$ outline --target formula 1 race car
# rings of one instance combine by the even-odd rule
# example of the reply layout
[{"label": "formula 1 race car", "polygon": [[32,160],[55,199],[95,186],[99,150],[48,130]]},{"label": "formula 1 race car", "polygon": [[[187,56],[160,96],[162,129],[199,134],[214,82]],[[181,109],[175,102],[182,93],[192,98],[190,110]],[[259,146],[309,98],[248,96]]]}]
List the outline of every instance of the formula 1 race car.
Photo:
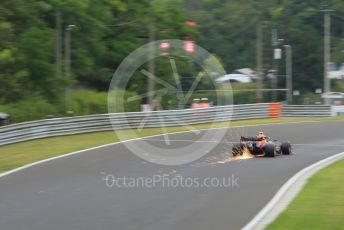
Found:
[{"label": "formula 1 race car", "polygon": [[243,154],[246,148],[252,155],[263,155],[267,157],[275,157],[275,155],[279,154],[288,155],[292,153],[292,148],[290,143],[288,142],[281,142],[276,140],[272,140],[272,139],[266,136],[265,136],[263,132],[259,132],[259,134],[255,137],[241,137],[240,142],[241,143],[237,143],[233,144],[232,151],[233,156],[238,156]]}]

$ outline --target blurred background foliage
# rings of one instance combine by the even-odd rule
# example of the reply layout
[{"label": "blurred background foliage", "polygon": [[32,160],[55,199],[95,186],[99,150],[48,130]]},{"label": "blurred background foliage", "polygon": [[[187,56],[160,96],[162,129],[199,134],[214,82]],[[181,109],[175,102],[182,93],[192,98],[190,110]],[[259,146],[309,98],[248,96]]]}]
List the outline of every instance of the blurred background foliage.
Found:
[{"label": "blurred background foliage", "polygon": [[[148,42],[150,19],[154,17],[156,39],[185,39],[191,36],[196,43],[217,56],[229,74],[236,69],[247,67],[255,69],[256,24],[257,16],[261,19],[263,26],[264,48],[264,73],[272,68],[271,29],[276,28],[284,42],[293,46],[294,87],[305,95],[313,93],[316,88],[322,88],[323,82],[323,13],[320,11],[325,3],[331,9],[335,10],[332,14],[332,61],[336,63],[344,63],[344,7],[342,0],[329,0],[320,2],[316,0],[303,1],[299,0],[271,0],[267,1],[251,0],[243,1],[231,0],[108,0],[1,0],[0,5],[0,111],[11,113],[13,121],[21,121],[44,118],[48,115],[62,116],[66,114],[63,97],[65,84],[69,84],[72,89],[69,109],[76,115],[107,113],[107,92],[113,73],[124,58],[135,49]],[[66,82],[63,75],[55,76],[55,27],[57,11],[62,13],[62,29],[71,24],[76,25],[76,29],[72,33],[72,80]],[[255,99],[255,85],[233,85],[235,103],[253,103]],[[176,59],[183,85],[187,89],[197,76],[197,72],[189,62]],[[132,79],[126,90],[132,95],[138,95],[146,92],[147,82],[145,76],[139,76]],[[156,73],[169,83],[172,79],[170,68],[166,68],[166,60],[156,60]],[[175,109],[176,95],[170,94],[161,101],[163,109]],[[138,111],[141,103],[147,103],[143,100],[127,105],[126,111]],[[193,97],[208,97],[211,101],[216,102],[213,92],[196,93]],[[196,21],[197,25],[194,29],[185,25],[185,21]],[[343,84],[333,81],[333,88],[342,90]],[[211,71],[211,59],[204,64]],[[284,79],[280,78],[279,87],[284,87]],[[202,88],[207,89],[208,82],[204,80]],[[284,70],[284,64],[280,62],[280,70]],[[269,96],[264,93],[266,102]],[[241,91],[245,89],[252,89],[252,91]],[[283,93],[279,97],[283,101]]]}]

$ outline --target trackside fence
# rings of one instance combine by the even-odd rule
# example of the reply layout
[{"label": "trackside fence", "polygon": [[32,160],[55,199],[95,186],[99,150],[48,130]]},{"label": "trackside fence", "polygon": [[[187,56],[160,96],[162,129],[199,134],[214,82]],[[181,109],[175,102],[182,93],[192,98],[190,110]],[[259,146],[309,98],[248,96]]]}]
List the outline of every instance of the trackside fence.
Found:
[{"label": "trackside fence", "polygon": [[328,117],[332,116],[332,108],[331,106],[321,105],[283,105],[281,111],[281,116],[284,117]]},{"label": "trackside fence", "polygon": [[8,144],[35,139],[62,135],[66,135],[90,132],[138,128],[148,128],[168,126],[181,126],[215,122],[224,122],[232,120],[239,120],[274,117],[325,117],[334,115],[333,110],[330,106],[308,106],[282,105],[279,103],[258,103],[256,104],[249,104],[226,106],[218,106],[205,109],[196,109],[174,110],[163,111],[141,112],[119,113],[72,117],[55,118],[14,124],[4,126],[0,127],[0,145]]}]

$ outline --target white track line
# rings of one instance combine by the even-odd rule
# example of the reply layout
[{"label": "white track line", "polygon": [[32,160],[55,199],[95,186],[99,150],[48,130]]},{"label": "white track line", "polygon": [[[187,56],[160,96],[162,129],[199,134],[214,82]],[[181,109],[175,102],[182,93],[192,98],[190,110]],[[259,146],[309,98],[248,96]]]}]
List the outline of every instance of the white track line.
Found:
[{"label": "white track line", "polygon": [[281,212],[285,210],[294,197],[298,194],[305,184],[310,177],[323,168],[336,161],[344,157],[344,152],[332,156],[319,161],[307,167],[300,171],[287,181],[279,190],[275,195],[269,202],[247,225],[242,228],[244,230],[249,230],[253,229],[256,230],[263,229],[275,219]]},{"label": "white track line", "polygon": [[[119,144],[143,139],[148,138],[156,137],[164,135],[171,135],[183,133],[192,132],[193,131],[187,130],[186,131],[182,131],[174,132],[170,133],[160,134],[149,136],[136,138],[108,144],[102,145],[73,152],[46,159],[32,163],[22,166],[6,172],[0,174],[0,178],[28,168],[31,167],[48,162],[53,160],[67,157],[81,153],[106,147]],[[226,127],[222,127],[203,129],[198,129],[199,131],[212,130],[220,129],[235,128],[253,127],[260,126],[282,125],[292,124],[299,123],[305,123],[322,122],[320,121],[301,121],[299,122],[282,122],[266,124],[243,125],[239,126]]]}]

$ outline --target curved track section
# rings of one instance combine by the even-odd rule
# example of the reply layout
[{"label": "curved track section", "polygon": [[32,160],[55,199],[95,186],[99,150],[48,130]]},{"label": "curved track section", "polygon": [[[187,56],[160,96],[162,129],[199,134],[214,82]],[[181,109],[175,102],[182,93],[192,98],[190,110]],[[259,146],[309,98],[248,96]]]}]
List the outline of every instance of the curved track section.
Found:
[{"label": "curved track section", "polygon": [[[274,195],[283,184],[296,173],[307,166],[344,150],[344,121],[328,121],[326,122],[313,122],[267,125],[236,128],[229,128],[226,136],[212,152],[196,162],[179,166],[163,166],[149,163],[137,157],[128,150],[123,143],[116,144],[47,162],[27,168],[0,178],[0,228],[4,230],[24,230],[70,229],[77,230],[112,229],[129,230],[199,229],[240,229],[254,217]],[[277,139],[287,139],[293,143],[295,154],[273,158],[231,159],[230,154],[231,143],[238,140],[240,135],[254,135],[260,130]],[[140,180],[131,188],[118,187],[108,181],[109,176],[117,178],[189,178],[201,181],[206,178],[231,178],[233,183],[226,187],[196,187],[195,183],[190,186],[176,186],[159,183],[141,186]],[[169,134],[171,142],[167,147],[172,148],[192,142],[193,137],[191,133]],[[148,140],[158,146],[164,145],[164,137],[156,137]]]}]

